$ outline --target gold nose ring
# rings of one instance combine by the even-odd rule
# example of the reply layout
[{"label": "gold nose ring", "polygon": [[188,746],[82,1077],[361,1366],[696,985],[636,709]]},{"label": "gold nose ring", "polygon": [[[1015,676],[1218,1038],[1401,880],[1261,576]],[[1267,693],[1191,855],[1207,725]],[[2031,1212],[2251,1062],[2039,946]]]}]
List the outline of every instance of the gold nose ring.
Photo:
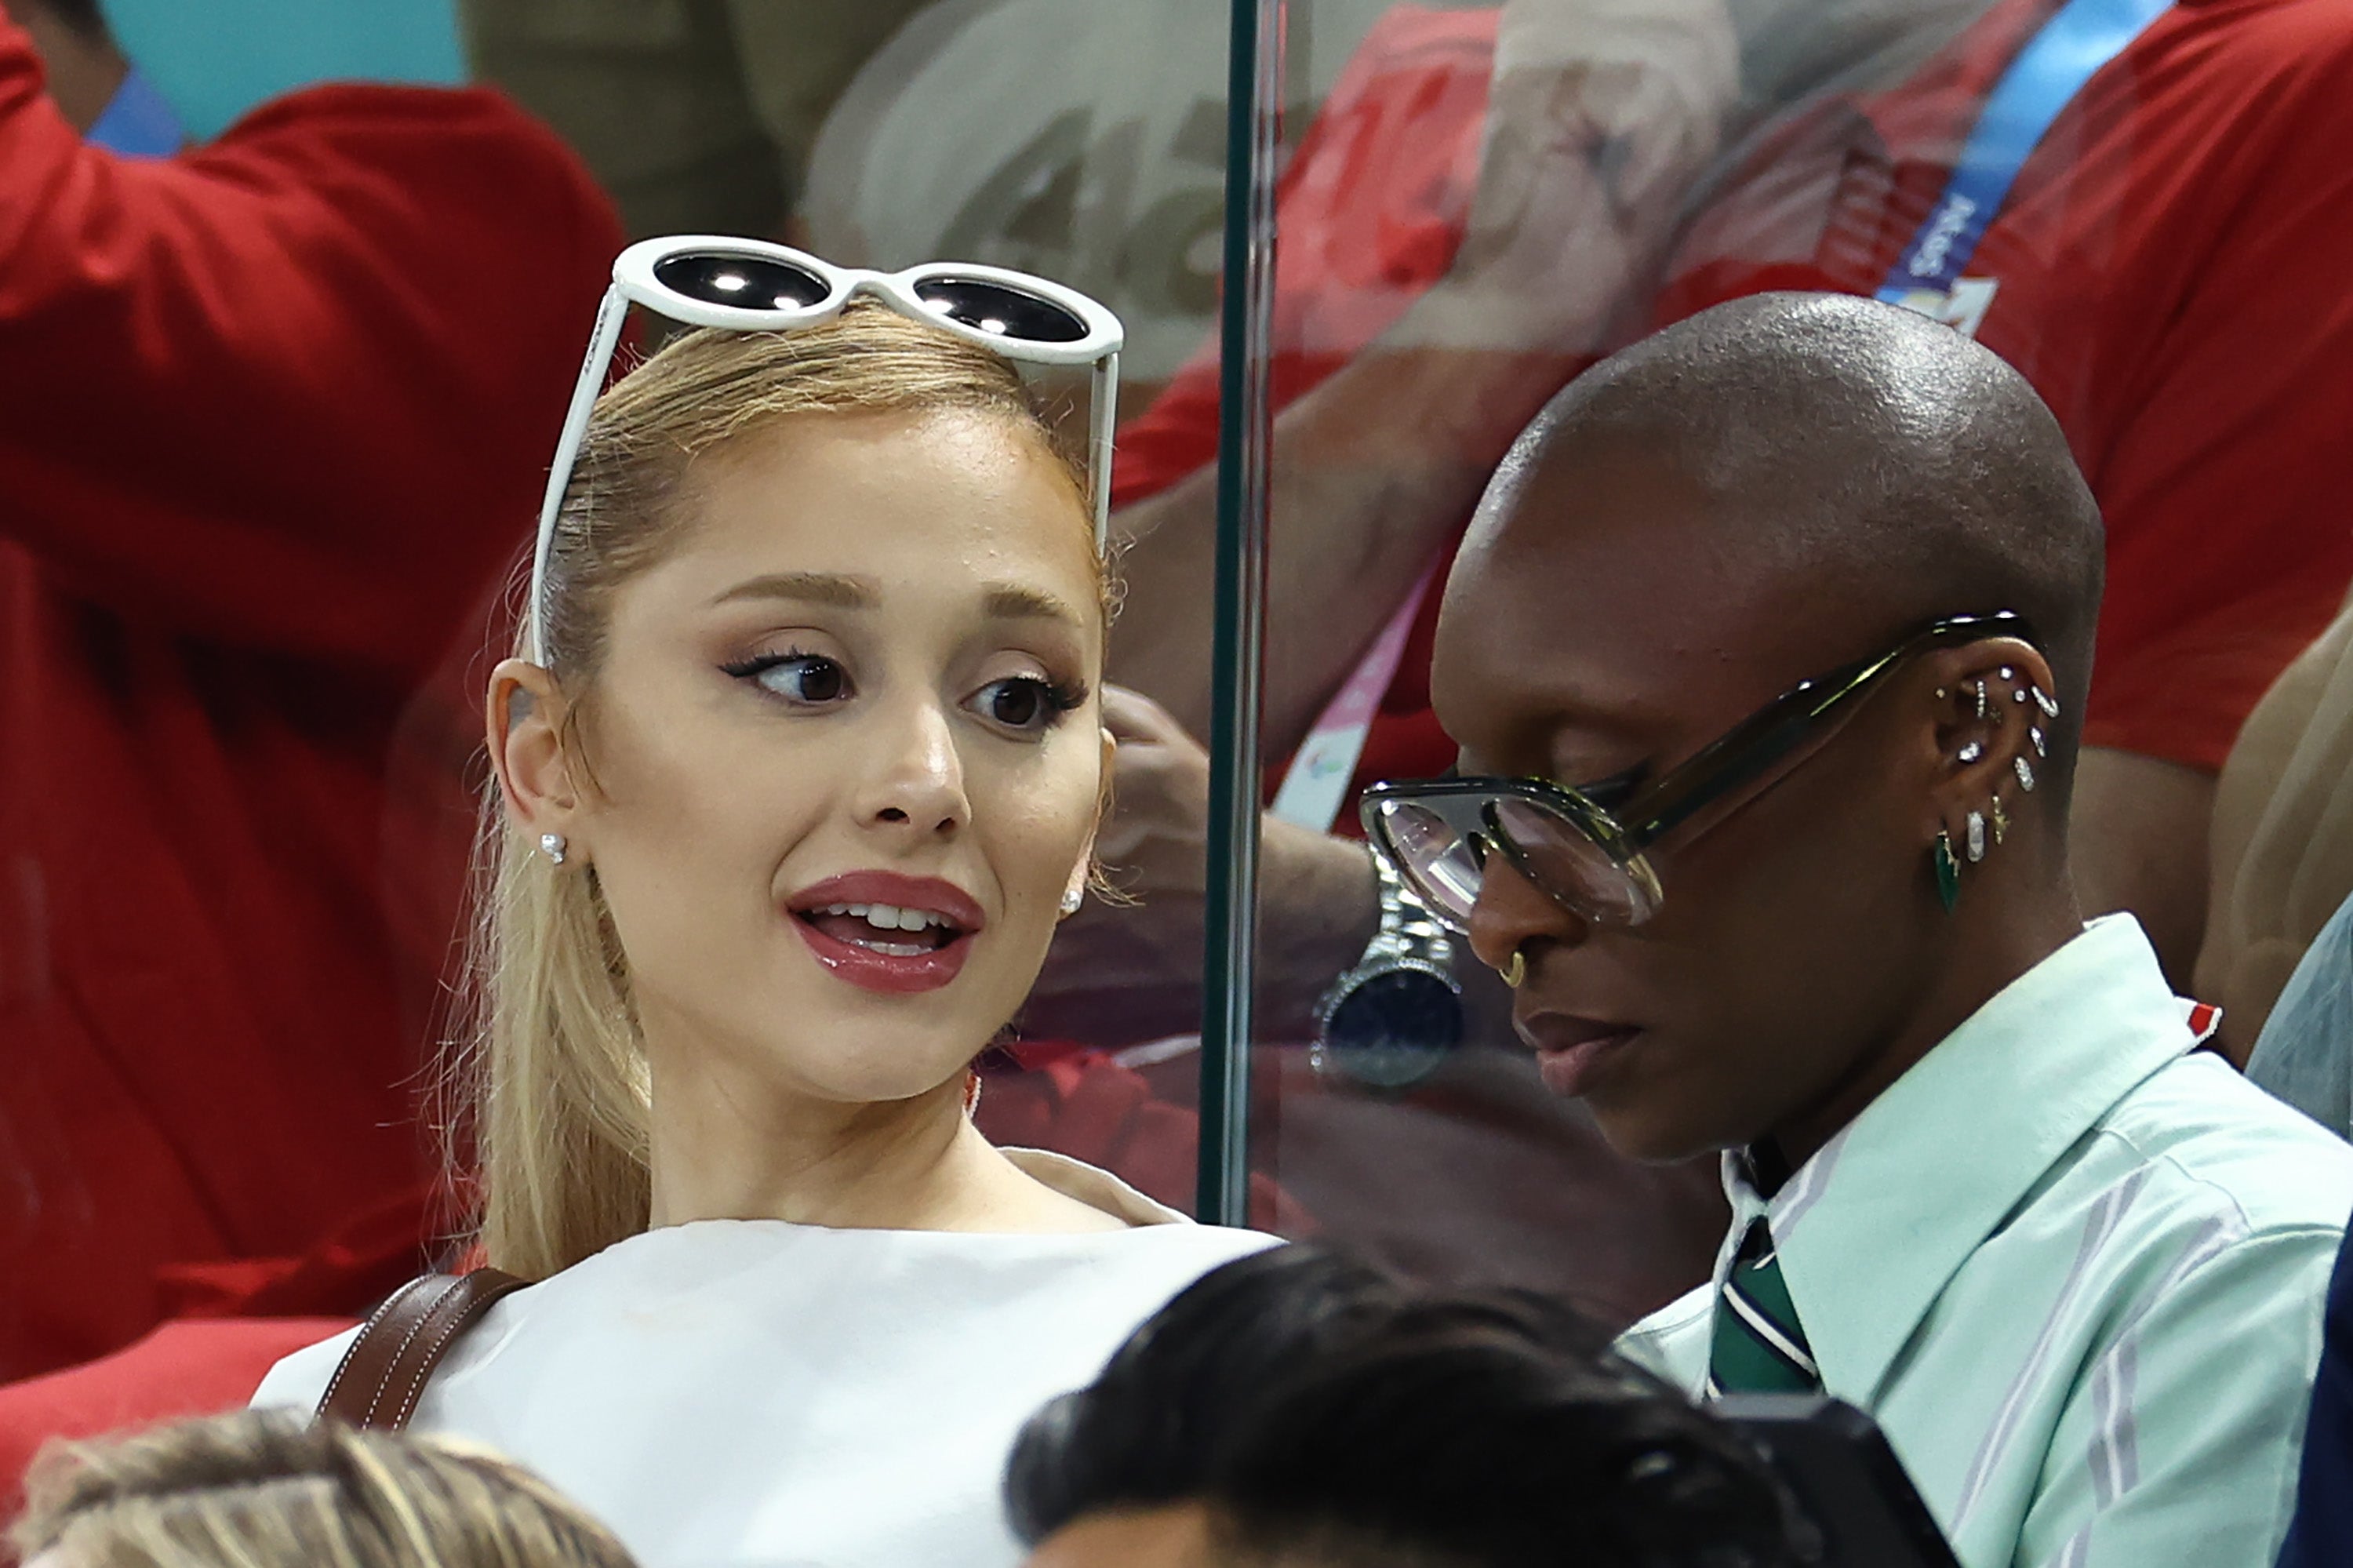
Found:
[{"label": "gold nose ring", "polygon": [[1516,990],[1525,980],[1526,970],[1526,963],[1523,948],[1514,948],[1507,963],[1500,972],[1504,984],[1509,988]]}]

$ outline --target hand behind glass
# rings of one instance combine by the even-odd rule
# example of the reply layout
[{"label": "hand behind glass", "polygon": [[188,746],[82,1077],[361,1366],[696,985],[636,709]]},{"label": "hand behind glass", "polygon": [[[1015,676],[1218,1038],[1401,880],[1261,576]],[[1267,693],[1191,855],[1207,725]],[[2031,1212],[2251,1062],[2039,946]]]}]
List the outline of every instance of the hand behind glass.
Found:
[{"label": "hand behind glass", "polygon": [[1657,263],[1683,198],[1720,145],[1723,123],[1738,93],[1737,46],[1723,0],[1512,0],[1501,16],[1477,185],[1462,242],[1450,275],[1415,313],[1432,344],[1581,352],[1600,350],[1610,322]]},{"label": "hand behind glass", "polygon": [[[1114,685],[1105,687],[1103,721],[1119,740],[1113,809],[1098,838],[1097,853],[1113,885],[1134,902],[1119,905],[1095,897],[1060,927],[1021,1021],[1022,1033],[1115,1046],[1198,1031],[1200,1022],[1209,779],[1208,752],[1165,709],[1138,693]],[[1260,989],[1262,1033],[1303,1038],[1313,1003],[1331,980],[1354,960],[1373,930],[1377,914],[1371,868],[1363,847],[1269,820],[1262,821]]]}]

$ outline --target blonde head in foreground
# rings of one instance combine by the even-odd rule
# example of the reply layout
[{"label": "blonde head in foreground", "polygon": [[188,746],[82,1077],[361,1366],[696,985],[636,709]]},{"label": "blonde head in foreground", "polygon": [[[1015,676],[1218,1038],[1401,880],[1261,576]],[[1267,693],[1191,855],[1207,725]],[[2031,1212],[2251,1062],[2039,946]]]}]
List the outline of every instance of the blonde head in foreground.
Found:
[{"label": "blonde head in foreground", "polygon": [[182,1423],[118,1439],[49,1445],[27,1478],[28,1509],[10,1534],[27,1568],[635,1568],[617,1539],[538,1478],[481,1448],[445,1439],[364,1431],[275,1411],[242,1412]]}]

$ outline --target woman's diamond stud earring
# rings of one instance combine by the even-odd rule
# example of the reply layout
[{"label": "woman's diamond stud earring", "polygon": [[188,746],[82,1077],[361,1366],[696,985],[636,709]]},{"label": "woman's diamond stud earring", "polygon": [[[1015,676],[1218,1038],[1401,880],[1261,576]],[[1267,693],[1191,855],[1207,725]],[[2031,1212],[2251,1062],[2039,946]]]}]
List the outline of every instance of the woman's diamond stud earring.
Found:
[{"label": "woman's diamond stud earring", "polygon": [[1982,813],[1973,810],[1968,814],[1966,821],[1966,851],[1968,858],[1972,863],[1981,862],[1986,853],[1986,823]]},{"label": "woman's diamond stud earring", "polygon": [[2043,732],[2038,727],[2031,727],[2029,732],[2031,743],[2039,758],[2047,758],[2047,742]]},{"label": "woman's diamond stud earring", "polygon": [[1061,898],[1060,906],[1060,913],[1065,916],[1074,915],[1081,908],[1083,895],[1081,889],[1072,888],[1066,891]]},{"label": "woman's diamond stud earring", "polygon": [[558,865],[565,863],[567,853],[567,841],[563,835],[553,832],[542,834],[539,840],[539,847],[551,862]]},{"label": "woman's diamond stud earring", "polygon": [[2013,758],[2013,768],[2023,789],[2031,793],[2035,787],[2034,774],[2031,766],[2022,756]]},{"label": "woman's diamond stud earring", "polygon": [[1957,760],[1964,765],[1975,763],[1983,754],[1983,747],[1978,741],[1972,739],[1962,746],[1957,753]]},{"label": "woman's diamond stud earring", "polygon": [[2055,718],[2060,711],[2060,705],[2038,687],[2033,687],[2031,691],[2031,698],[2047,718]]},{"label": "woman's diamond stud earring", "polygon": [[2000,668],[1998,673],[2000,680],[2006,683],[2015,679],[2015,672],[2013,668],[2005,666]]},{"label": "woman's diamond stud earring", "polygon": [[1989,703],[1988,685],[1982,679],[1975,683],[1976,708],[1976,716],[1981,720],[1989,717]]}]

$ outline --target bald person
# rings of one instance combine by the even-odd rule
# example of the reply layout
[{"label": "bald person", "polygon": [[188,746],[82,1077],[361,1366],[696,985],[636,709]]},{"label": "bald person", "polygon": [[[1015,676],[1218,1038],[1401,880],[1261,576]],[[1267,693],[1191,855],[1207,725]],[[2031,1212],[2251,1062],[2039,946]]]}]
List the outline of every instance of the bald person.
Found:
[{"label": "bald person", "polygon": [[1366,809],[1377,842],[1514,989],[1514,1023],[1555,1092],[1583,1098],[1616,1148],[1652,1161],[1720,1150],[1735,1219],[1710,1284],[1635,1326],[1625,1346],[1690,1393],[1828,1390],[1878,1417],[1968,1568],[2268,1564],[2286,1523],[2330,1265],[2353,1200],[2353,1151],[2198,1050],[2211,1012],[2176,998],[2129,915],[2084,923],[2068,870],[2067,809],[2102,579],[2102,524],[2055,420],[2023,380],[1989,351],[1922,317],[1853,297],[1780,294],[1722,305],[1647,340],[1576,379],[1522,437],[1489,487],[1448,587],[1435,649],[1434,704],[1461,752],[1460,778],[1377,788]]}]

